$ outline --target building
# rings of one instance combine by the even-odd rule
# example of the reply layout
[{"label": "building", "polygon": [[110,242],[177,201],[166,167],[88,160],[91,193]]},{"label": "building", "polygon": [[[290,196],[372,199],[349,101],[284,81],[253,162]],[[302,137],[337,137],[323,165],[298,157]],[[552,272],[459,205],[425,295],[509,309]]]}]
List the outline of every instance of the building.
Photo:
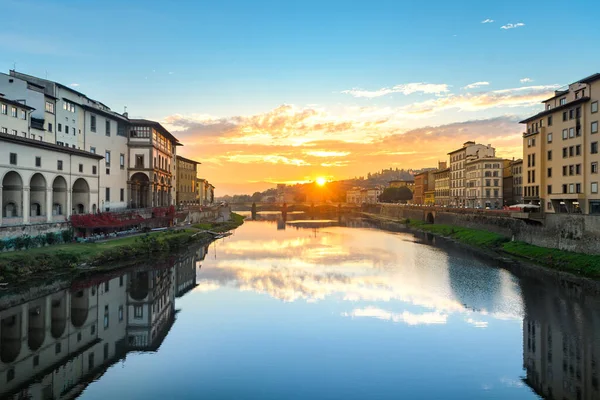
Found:
[{"label": "building", "polygon": [[429,190],[424,193],[424,204],[428,206],[432,206],[435,205],[435,190]]},{"label": "building", "polygon": [[129,154],[128,179],[129,197],[132,208],[159,207],[166,207],[174,204],[176,197],[176,177],[175,173],[176,167],[176,147],[180,145],[178,140],[158,122],[141,119],[130,119],[128,148]]},{"label": "building", "polygon": [[503,190],[502,194],[503,198],[503,206],[510,206],[518,203],[514,203],[514,193],[515,189],[514,184],[514,178],[512,173],[513,169],[512,164],[515,161],[508,160],[504,160],[504,165],[502,174],[503,180]]},{"label": "building", "polygon": [[[99,184],[98,172],[101,156],[83,151],[10,134],[0,133],[0,197],[2,201],[2,211],[0,215],[0,226],[25,225],[35,223],[65,222],[69,215],[96,212],[99,202],[98,188]],[[6,118],[13,118],[0,113],[0,126],[7,125]],[[6,104],[0,100],[1,105]]]},{"label": "building", "polygon": [[433,175],[434,179],[435,197],[434,196],[435,205],[442,206],[448,206],[450,203],[450,168],[445,168],[437,171],[434,171]]},{"label": "building", "polygon": [[434,185],[435,183],[434,178],[434,174],[435,170],[428,170],[415,175],[414,186],[414,190],[412,203],[416,205],[422,205],[426,204],[425,199],[425,194],[429,192],[429,197],[430,203],[432,198],[434,198]]},{"label": "building", "polygon": [[394,180],[389,182],[389,187],[393,188],[396,187],[408,187],[413,193],[415,184],[414,178],[413,180]]},{"label": "building", "polygon": [[490,157],[480,158],[476,156],[471,156],[465,160],[466,207],[471,208],[482,208],[499,209],[503,207],[503,176],[504,160],[496,157]]},{"label": "building", "polygon": [[466,207],[467,204],[466,199],[466,162],[467,158],[471,158],[495,157],[495,149],[489,145],[476,144],[475,142],[469,141],[464,143],[462,147],[449,153],[450,159],[450,205],[457,207]]},{"label": "building", "polygon": [[371,187],[373,188],[362,189],[361,192],[361,203],[370,204],[375,204],[379,202],[379,196],[383,193],[383,189],[379,187]]},{"label": "building", "polygon": [[346,194],[346,202],[350,204],[362,204],[361,192],[361,188],[354,188],[352,189],[347,191]]},{"label": "building", "polygon": [[599,179],[598,166],[600,159],[598,133],[599,125],[598,102],[600,95],[600,74],[597,73],[557,90],[552,97],[544,101],[544,111],[522,121],[527,126],[523,136],[523,178],[524,202],[539,205],[544,212],[553,213],[569,213],[600,214],[600,194],[598,190]]},{"label": "building", "polygon": [[524,200],[523,197],[523,187],[522,172],[523,162],[522,158],[517,160],[511,161],[510,165],[511,171],[512,180],[513,192],[512,204],[523,204]]},{"label": "building", "polygon": [[196,187],[197,183],[197,166],[201,163],[178,155],[176,157],[176,183],[177,187],[176,196],[176,204],[180,206],[187,205],[193,205],[200,204],[198,196],[198,192]]}]

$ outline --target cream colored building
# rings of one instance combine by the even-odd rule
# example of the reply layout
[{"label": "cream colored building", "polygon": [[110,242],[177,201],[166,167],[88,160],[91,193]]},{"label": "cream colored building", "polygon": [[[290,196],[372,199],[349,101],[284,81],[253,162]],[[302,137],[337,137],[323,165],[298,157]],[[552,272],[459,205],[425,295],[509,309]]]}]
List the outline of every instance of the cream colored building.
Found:
[{"label": "cream colored building", "polygon": [[[72,214],[82,214],[96,211],[99,203],[98,188],[99,183],[98,170],[102,157],[91,153],[13,135],[0,133],[0,197],[2,201],[2,212],[0,216],[0,226],[24,225],[36,223],[63,222]],[[4,122],[4,116],[0,114],[0,127]]]},{"label": "cream colored building", "polygon": [[347,191],[346,194],[346,202],[350,204],[360,204],[362,203],[361,194],[361,189],[359,188],[354,188],[352,189]]},{"label": "cream colored building", "polygon": [[176,158],[176,183],[177,187],[176,198],[176,204],[180,206],[187,205],[193,205],[200,204],[197,188],[197,167],[200,163],[196,161],[177,155]]},{"label": "cream colored building", "polygon": [[495,209],[501,209],[503,206],[503,177],[504,159],[494,157],[478,158],[475,155],[467,158],[465,162],[466,186],[466,207],[470,208]]},{"label": "cream colored building", "polygon": [[128,183],[132,208],[159,207],[174,205],[176,197],[176,166],[176,146],[180,145],[178,140],[158,122],[141,119],[131,119],[130,123],[128,151],[129,151]]},{"label": "cream colored building", "polygon": [[467,158],[474,159],[472,158],[495,157],[495,149],[489,145],[476,144],[475,142],[469,141],[464,143],[462,147],[449,153],[450,159],[450,205],[458,207],[466,207],[467,203],[466,199],[467,195],[466,188],[466,162]]},{"label": "cream colored building", "polygon": [[543,211],[551,213],[571,213],[600,214],[600,194],[598,188],[600,181],[598,166],[600,162],[599,141],[600,143],[598,103],[600,98],[600,74],[595,74],[560,89],[550,98],[544,101],[544,111],[522,121],[527,126],[523,136],[523,174],[524,202],[540,205]]},{"label": "cream colored building", "polygon": [[442,206],[448,206],[450,202],[450,168],[446,168],[433,172],[434,184],[435,198],[434,196],[435,205]]}]

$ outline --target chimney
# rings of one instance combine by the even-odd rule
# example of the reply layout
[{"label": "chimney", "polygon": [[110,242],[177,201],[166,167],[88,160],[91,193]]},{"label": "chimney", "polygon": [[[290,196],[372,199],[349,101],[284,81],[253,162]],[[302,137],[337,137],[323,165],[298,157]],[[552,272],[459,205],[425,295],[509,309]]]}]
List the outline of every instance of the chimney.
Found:
[{"label": "chimney", "polygon": [[122,115],[126,118],[128,118],[128,112],[124,112]]}]

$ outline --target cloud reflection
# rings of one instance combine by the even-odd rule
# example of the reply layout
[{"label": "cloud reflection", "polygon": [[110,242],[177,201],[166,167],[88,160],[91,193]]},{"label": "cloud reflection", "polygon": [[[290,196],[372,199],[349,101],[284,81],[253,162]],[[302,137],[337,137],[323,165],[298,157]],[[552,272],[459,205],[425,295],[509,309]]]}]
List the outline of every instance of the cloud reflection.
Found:
[{"label": "cloud reflection", "polygon": [[342,314],[343,316],[352,317],[367,317],[396,322],[403,322],[412,326],[418,325],[441,324],[445,324],[447,321],[448,315],[437,312],[428,312],[420,314],[417,314],[406,311],[399,313],[394,313],[375,307],[365,307],[367,308],[355,309],[349,313]]}]

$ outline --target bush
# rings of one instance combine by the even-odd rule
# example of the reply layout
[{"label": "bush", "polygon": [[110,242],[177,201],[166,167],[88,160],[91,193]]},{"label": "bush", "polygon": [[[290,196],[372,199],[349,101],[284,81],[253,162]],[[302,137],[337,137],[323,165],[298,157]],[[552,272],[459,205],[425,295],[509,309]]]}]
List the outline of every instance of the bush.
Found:
[{"label": "bush", "polygon": [[73,231],[72,229],[68,229],[61,232],[62,241],[65,243],[68,243],[72,241],[73,237]]},{"label": "bush", "polygon": [[49,244],[47,245],[52,245],[56,243],[58,241],[55,233],[46,233],[45,236],[45,243]]},{"label": "bush", "polygon": [[0,240],[0,252],[2,252],[7,246],[7,242],[3,240]]}]

